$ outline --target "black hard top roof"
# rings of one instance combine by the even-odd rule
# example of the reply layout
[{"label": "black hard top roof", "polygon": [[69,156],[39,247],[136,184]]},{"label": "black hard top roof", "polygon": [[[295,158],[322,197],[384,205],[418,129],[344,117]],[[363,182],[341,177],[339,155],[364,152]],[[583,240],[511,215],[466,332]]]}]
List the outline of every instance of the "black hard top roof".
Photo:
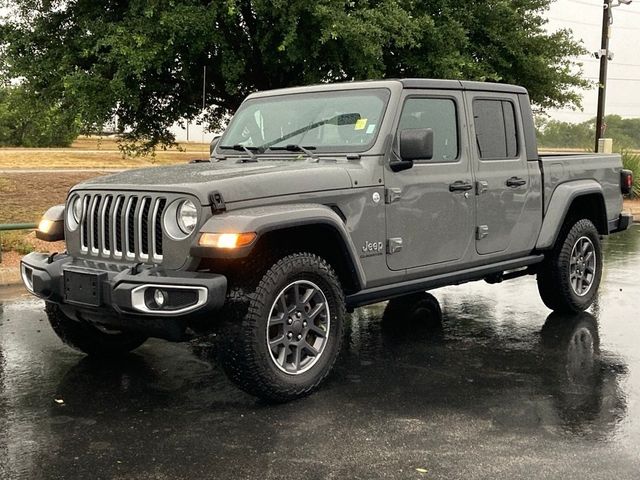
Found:
[{"label": "black hard top roof", "polygon": [[479,91],[500,92],[522,94],[528,94],[527,90],[523,87],[514,85],[498,83],[469,81],[451,80],[412,78],[406,79],[399,79],[405,88],[420,89],[440,89],[463,90]]}]

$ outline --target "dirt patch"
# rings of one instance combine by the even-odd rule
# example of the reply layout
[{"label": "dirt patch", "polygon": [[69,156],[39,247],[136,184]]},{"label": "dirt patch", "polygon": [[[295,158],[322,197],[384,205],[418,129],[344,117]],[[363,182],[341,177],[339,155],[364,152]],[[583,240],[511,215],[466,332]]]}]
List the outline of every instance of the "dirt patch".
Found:
[{"label": "dirt patch", "polygon": [[80,182],[101,175],[93,172],[85,173],[59,173],[55,174],[45,173],[5,173],[0,178],[0,223],[37,223],[45,211],[51,206],[63,203],[70,188]]},{"label": "dirt patch", "polygon": [[22,233],[20,239],[20,244],[13,250],[6,248],[6,234],[0,238],[0,242],[2,242],[2,251],[0,260],[0,286],[16,284],[20,282],[20,276],[19,267],[21,258],[27,253],[34,251],[44,253],[62,252],[66,250],[65,241],[57,242],[46,242],[36,239],[34,231],[26,233]]},{"label": "dirt patch", "polygon": [[12,285],[20,283],[20,279],[19,262],[22,255],[16,252],[4,252],[2,255],[2,261],[0,264],[0,286]]},{"label": "dirt patch", "polygon": [[[32,174],[16,173],[4,174],[0,179],[0,223],[38,223],[44,212],[53,205],[64,203],[68,191],[73,185],[98,175],[93,173]],[[35,239],[35,233],[31,231],[0,232],[0,244],[4,255],[0,264],[2,283],[7,284],[19,280],[17,275],[19,260],[24,254],[34,251],[45,252],[64,251],[64,242],[49,243]]]}]

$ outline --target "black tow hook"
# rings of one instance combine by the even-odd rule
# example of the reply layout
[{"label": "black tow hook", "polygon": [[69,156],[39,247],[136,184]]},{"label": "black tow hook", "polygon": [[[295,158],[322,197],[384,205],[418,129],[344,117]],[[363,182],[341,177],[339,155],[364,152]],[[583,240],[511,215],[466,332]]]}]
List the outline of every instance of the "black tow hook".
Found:
[{"label": "black tow hook", "polygon": [[140,273],[140,268],[143,264],[142,262],[138,262],[132,267],[131,268],[131,275],[136,275]]}]

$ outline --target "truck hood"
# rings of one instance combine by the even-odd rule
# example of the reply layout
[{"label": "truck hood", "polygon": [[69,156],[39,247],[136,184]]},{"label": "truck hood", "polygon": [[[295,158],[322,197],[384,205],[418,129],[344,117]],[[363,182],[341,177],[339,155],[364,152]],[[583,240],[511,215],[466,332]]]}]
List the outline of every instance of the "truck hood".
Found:
[{"label": "truck hood", "polygon": [[285,195],[352,188],[352,181],[345,164],[328,163],[324,162],[312,163],[305,161],[264,161],[240,164],[228,160],[223,162],[189,164],[131,170],[103,177],[95,178],[77,185],[73,190],[106,190],[148,192],[181,192],[196,195],[204,206],[210,203],[209,194],[214,191],[220,192],[226,203]]}]

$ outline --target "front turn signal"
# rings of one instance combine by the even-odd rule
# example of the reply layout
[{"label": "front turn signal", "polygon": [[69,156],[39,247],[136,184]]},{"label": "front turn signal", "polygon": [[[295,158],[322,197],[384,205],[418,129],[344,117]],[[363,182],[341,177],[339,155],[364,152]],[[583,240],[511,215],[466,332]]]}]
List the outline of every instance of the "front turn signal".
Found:
[{"label": "front turn signal", "polygon": [[257,236],[253,231],[248,233],[205,233],[201,234],[198,244],[202,247],[218,248],[223,249],[233,249],[248,246],[254,241]]}]

